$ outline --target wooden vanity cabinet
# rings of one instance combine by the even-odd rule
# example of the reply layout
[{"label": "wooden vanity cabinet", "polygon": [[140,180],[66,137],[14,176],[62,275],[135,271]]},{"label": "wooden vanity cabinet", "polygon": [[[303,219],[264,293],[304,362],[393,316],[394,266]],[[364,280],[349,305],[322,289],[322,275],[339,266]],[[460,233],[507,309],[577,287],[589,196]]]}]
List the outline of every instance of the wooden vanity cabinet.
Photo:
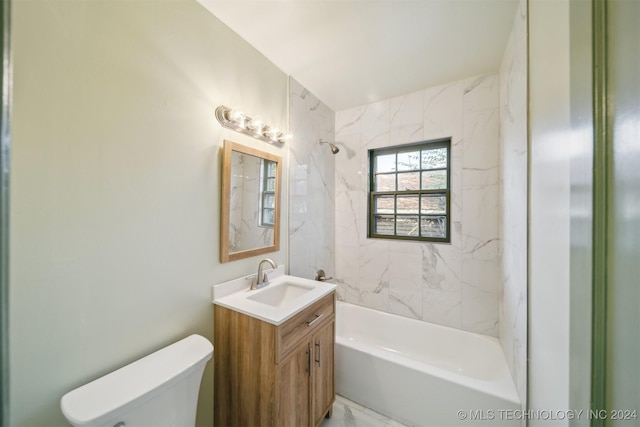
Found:
[{"label": "wooden vanity cabinet", "polygon": [[215,426],[287,426],[298,427],[319,425],[325,416],[330,416],[335,397],[334,378],[335,312],[335,293],[331,293],[278,326],[254,318],[221,306],[215,306],[214,323],[214,418]]},{"label": "wooden vanity cabinet", "polygon": [[311,412],[313,421],[312,425],[316,426],[320,424],[323,419],[332,415],[332,407],[335,400],[334,373],[335,320],[331,320],[314,334],[312,340],[313,349],[312,370],[312,385],[313,389],[311,394],[312,408]]}]

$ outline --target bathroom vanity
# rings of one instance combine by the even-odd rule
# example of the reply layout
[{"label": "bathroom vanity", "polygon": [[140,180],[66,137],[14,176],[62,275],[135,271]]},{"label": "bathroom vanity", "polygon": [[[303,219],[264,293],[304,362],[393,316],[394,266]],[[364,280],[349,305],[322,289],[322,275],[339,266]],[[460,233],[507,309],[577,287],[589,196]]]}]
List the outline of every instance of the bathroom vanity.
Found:
[{"label": "bathroom vanity", "polygon": [[216,426],[318,426],[325,416],[330,416],[334,399],[335,285],[281,275],[267,287],[256,291],[244,290],[216,297],[214,288],[214,350],[214,418]]}]

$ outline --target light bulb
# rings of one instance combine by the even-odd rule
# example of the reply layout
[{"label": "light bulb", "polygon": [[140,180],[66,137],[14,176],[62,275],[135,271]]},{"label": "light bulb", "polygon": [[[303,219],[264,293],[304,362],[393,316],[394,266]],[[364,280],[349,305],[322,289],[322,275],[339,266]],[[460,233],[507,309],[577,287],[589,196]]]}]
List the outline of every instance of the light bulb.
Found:
[{"label": "light bulb", "polygon": [[229,119],[232,121],[236,121],[244,119],[245,115],[245,113],[241,111],[235,110],[230,110],[228,114]]},{"label": "light bulb", "polygon": [[242,128],[246,127],[245,126],[245,121],[246,117],[244,112],[236,110],[230,110],[228,114],[228,116],[229,120],[233,122],[238,126]]},{"label": "light bulb", "polygon": [[293,136],[293,135],[287,132],[287,133],[282,134],[278,137],[277,141],[284,144],[287,141],[291,139]]},{"label": "light bulb", "polygon": [[252,119],[246,126],[257,134],[261,134],[262,130],[265,126],[264,122],[263,122],[259,119]]},{"label": "light bulb", "polygon": [[264,135],[273,140],[277,141],[278,137],[281,133],[279,129],[277,128],[269,128],[265,130]]}]

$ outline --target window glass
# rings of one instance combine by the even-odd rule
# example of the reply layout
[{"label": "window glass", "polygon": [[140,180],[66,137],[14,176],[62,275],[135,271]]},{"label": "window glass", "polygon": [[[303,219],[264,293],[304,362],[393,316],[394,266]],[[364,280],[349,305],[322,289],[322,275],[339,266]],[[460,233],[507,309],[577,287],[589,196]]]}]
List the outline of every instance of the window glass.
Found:
[{"label": "window glass", "polygon": [[369,150],[370,169],[369,196],[369,237],[444,242],[450,242],[450,153],[451,141],[448,139]]},{"label": "window glass", "polygon": [[276,162],[269,160],[261,159],[260,190],[260,198],[259,203],[260,209],[258,226],[270,228],[274,227],[275,215],[275,196],[276,174]]}]

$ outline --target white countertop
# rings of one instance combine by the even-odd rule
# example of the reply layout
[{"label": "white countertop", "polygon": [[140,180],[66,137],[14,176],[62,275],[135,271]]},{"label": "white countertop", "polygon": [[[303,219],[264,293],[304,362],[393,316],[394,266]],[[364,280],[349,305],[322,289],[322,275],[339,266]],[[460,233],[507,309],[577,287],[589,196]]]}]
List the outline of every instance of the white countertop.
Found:
[{"label": "white countertop", "polygon": [[[284,274],[284,266],[280,265],[277,269],[268,274],[270,283],[269,285],[257,290],[250,290],[251,279],[256,278],[255,274],[219,284],[213,286],[213,303],[242,313],[275,325],[280,324],[336,289],[337,285],[326,282],[322,282]],[[314,288],[286,304],[276,307],[253,300],[249,297],[255,298],[256,295],[280,284],[288,282]]]}]

